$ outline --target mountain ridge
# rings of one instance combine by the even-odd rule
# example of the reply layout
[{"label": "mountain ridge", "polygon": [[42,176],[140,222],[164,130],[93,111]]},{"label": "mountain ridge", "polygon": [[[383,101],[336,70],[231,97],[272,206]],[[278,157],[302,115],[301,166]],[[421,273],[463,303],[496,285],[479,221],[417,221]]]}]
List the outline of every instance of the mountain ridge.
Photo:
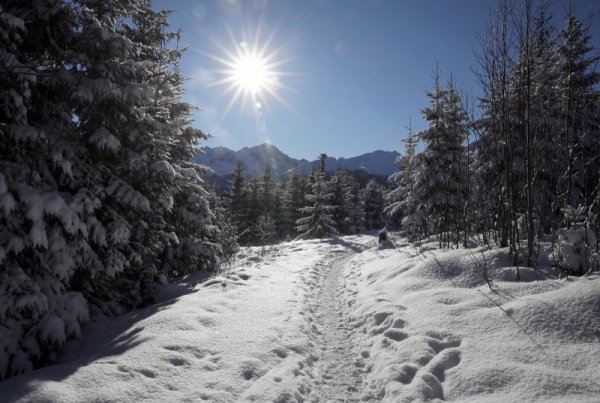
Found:
[{"label": "mountain ridge", "polygon": [[[244,147],[237,151],[222,146],[212,147],[201,147],[201,152],[194,157],[195,162],[205,165],[212,169],[217,176],[229,175],[235,167],[238,161],[242,161],[242,166],[245,174],[259,176],[263,174],[266,166],[270,167],[273,176],[283,176],[290,172],[293,168],[298,167],[306,174],[319,164],[318,160],[297,159],[289,156],[273,145],[265,143],[252,147]],[[395,161],[399,153],[395,151],[376,150],[371,152],[348,158],[340,157],[341,158],[327,157],[325,164],[326,172],[332,172],[339,168],[351,171],[359,170],[371,175],[387,176],[396,171],[398,167]]]}]

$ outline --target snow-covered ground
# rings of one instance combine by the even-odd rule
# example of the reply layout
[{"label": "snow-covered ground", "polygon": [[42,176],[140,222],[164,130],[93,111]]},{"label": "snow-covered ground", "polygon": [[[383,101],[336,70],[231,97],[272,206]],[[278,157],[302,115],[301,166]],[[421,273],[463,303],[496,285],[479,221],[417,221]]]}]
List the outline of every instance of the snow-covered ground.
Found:
[{"label": "snow-covered ground", "polygon": [[[323,241],[294,241],[265,249],[264,255],[260,248],[244,249],[230,273],[213,278],[191,276],[167,287],[154,306],[87,326],[83,341],[70,342],[58,364],[0,382],[1,401],[82,401],[239,402],[417,401],[432,400],[483,401],[600,401],[600,277],[514,282],[514,270],[504,250],[437,250],[434,243],[416,247],[399,242],[394,249],[379,249],[372,234]],[[486,265],[494,282],[494,293],[488,287],[481,273]],[[521,269],[522,279],[535,280],[535,272]]]}]

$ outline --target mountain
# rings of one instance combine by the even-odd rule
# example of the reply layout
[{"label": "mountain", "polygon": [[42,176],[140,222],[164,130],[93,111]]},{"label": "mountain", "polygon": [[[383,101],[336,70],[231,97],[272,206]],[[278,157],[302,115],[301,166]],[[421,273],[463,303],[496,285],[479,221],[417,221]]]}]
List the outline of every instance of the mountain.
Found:
[{"label": "mountain", "polygon": [[[247,175],[262,175],[267,164],[270,165],[272,176],[284,176],[292,169],[297,166],[306,174],[319,164],[318,160],[310,161],[303,159],[298,160],[287,155],[274,146],[266,143],[253,147],[245,147],[238,151],[234,151],[224,147],[203,147],[200,154],[195,157],[195,161],[211,168],[219,176],[229,175],[236,165],[237,161],[241,161],[244,170]],[[339,168],[351,171],[361,171],[367,174],[386,177],[397,170],[396,159],[399,154],[394,151],[384,151],[378,150],[350,158],[339,158],[330,157],[326,159],[325,167],[327,172],[332,172]]]}]

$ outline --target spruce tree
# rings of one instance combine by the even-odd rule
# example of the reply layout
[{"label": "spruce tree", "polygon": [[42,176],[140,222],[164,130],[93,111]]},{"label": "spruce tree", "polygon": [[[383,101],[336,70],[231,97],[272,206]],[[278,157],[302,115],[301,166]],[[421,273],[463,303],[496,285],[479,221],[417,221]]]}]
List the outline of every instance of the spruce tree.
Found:
[{"label": "spruce tree", "polygon": [[385,218],[383,213],[384,207],[384,195],[382,186],[378,184],[375,179],[370,179],[365,188],[364,209],[365,229],[382,229],[385,225]]},{"label": "spruce tree", "polygon": [[348,225],[345,224],[345,219],[348,217],[345,200],[348,187],[348,176],[345,171],[337,169],[331,177],[329,181],[327,181],[326,185],[331,196],[329,203],[333,207],[332,216],[336,226],[342,234],[346,234],[350,233],[350,229]]},{"label": "spruce tree", "polygon": [[461,194],[461,160],[463,151],[462,143],[466,137],[465,115],[460,106],[460,99],[451,81],[447,88],[443,89],[440,84],[439,70],[434,73],[434,86],[433,91],[426,93],[430,99],[430,105],[422,110],[423,117],[428,123],[428,127],[420,135],[426,147],[422,154],[422,168],[418,171],[414,186],[419,204],[416,209],[427,217],[428,223],[441,237],[440,242],[449,246],[451,241],[451,232],[455,232],[454,241],[458,243],[458,235],[464,195]]},{"label": "spruce tree", "polygon": [[306,179],[298,167],[295,167],[292,171],[286,187],[284,204],[285,212],[284,218],[286,223],[287,233],[294,236],[298,235],[295,229],[295,224],[298,219],[302,217],[301,209],[307,206],[305,196],[307,189]]},{"label": "spruce tree", "polygon": [[247,210],[248,198],[246,184],[246,179],[243,170],[241,161],[238,161],[232,173],[227,192],[225,197],[226,199],[227,210],[236,228],[236,233],[241,234],[248,228],[247,217]]},{"label": "spruce tree", "polygon": [[80,323],[89,317],[88,307],[81,293],[69,290],[69,281],[77,268],[93,263],[88,240],[96,235],[90,223],[95,208],[99,202],[92,182],[89,187],[78,189],[74,183],[89,177],[81,138],[74,116],[72,83],[78,79],[78,73],[68,65],[74,65],[73,49],[77,47],[78,14],[69,4],[52,1],[37,1],[34,8],[28,2],[4,1],[0,7],[0,137],[0,268],[0,379],[29,370],[52,359],[60,347],[68,338],[80,336]]},{"label": "spruce tree", "polygon": [[600,166],[597,156],[600,150],[600,140],[598,140],[599,125],[597,111],[599,94],[597,86],[600,81],[600,74],[595,67],[600,60],[600,56],[591,45],[588,30],[571,9],[564,27],[559,33],[558,58],[558,94],[560,109],[559,143],[562,149],[562,159],[563,171],[560,181],[561,207],[574,206],[579,204],[590,205],[593,198],[592,194],[598,182],[598,174]]},{"label": "spruce tree", "polygon": [[0,378],[46,363],[67,338],[80,335],[79,323],[98,313],[113,314],[151,302],[155,291],[163,284],[174,266],[179,270],[178,257],[190,262],[186,270],[214,269],[222,255],[222,234],[209,205],[209,197],[199,176],[206,170],[190,162],[197,142],[207,136],[190,126],[191,106],[180,101],[182,77],[177,66],[181,51],[170,49],[169,42],[177,36],[166,29],[168,12],[152,10],[148,1],[61,2],[37,0],[33,6],[16,1],[3,2],[0,14],[0,40],[9,57],[0,57],[1,73],[0,134],[0,187],[1,211],[0,262],[6,269],[0,277],[0,293],[8,298],[0,315]]},{"label": "spruce tree", "polygon": [[399,170],[391,175],[388,180],[394,187],[385,194],[385,206],[384,211],[393,226],[400,226],[401,220],[405,219],[409,222],[419,222],[423,220],[417,217],[420,213],[416,213],[417,203],[416,197],[417,193],[414,188],[417,176],[418,164],[418,157],[416,153],[416,149],[418,138],[413,132],[412,121],[407,128],[409,133],[406,138],[402,140],[405,149],[404,154],[398,156],[396,162],[399,166]]},{"label": "spruce tree", "polygon": [[334,207],[328,203],[332,196],[327,190],[324,177],[326,154],[320,154],[320,165],[319,170],[313,171],[312,176],[313,180],[312,187],[312,193],[305,195],[308,206],[301,209],[301,211],[304,216],[296,221],[296,230],[299,234],[297,238],[301,239],[318,238],[322,239],[336,233],[335,222],[332,217]]},{"label": "spruce tree", "polygon": [[[343,208],[345,212],[345,216],[344,225],[348,234],[355,234],[359,233],[365,229],[365,198],[357,180],[349,175],[348,177],[348,183],[344,197]],[[383,206],[381,204],[379,213],[381,216],[382,212],[381,210]]]}]

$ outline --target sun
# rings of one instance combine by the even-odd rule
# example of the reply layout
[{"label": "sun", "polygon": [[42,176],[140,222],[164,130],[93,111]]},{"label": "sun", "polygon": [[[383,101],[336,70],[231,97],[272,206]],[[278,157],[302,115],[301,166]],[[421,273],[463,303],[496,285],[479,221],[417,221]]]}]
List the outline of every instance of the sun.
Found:
[{"label": "sun", "polygon": [[236,86],[254,95],[266,90],[269,86],[273,85],[271,77],[273,75],[266,64],[264,60],[254,55],[244,55],[235,61],[235,65],[231,73],[233,81]]},{"label": "sun", "polygon": [[281,57],[282,48],[271,50],[270,45],[273,35],[263,42],[257,33],[252,43],[245,40],[237,42],[230,32],[231,45],[227,47],[221,44],[217,44],[221,51],[219,55],[205,53],[208,57],[221,65],[220,69],[213,70],[216,79],[209,83],[208,87],[219,86],[223,88],[222,95],[231,97],[223,115],[227,114],[236,103],[240,103],[244,106],[249,106],[257,117],[261,117],[270,98],[276,100],[289,109],[289,106],[281,95],[282,91],[290,89],[283,84],[283,76],[295,75],[294,73],[282,71],[280,67],[290,60]]}]

